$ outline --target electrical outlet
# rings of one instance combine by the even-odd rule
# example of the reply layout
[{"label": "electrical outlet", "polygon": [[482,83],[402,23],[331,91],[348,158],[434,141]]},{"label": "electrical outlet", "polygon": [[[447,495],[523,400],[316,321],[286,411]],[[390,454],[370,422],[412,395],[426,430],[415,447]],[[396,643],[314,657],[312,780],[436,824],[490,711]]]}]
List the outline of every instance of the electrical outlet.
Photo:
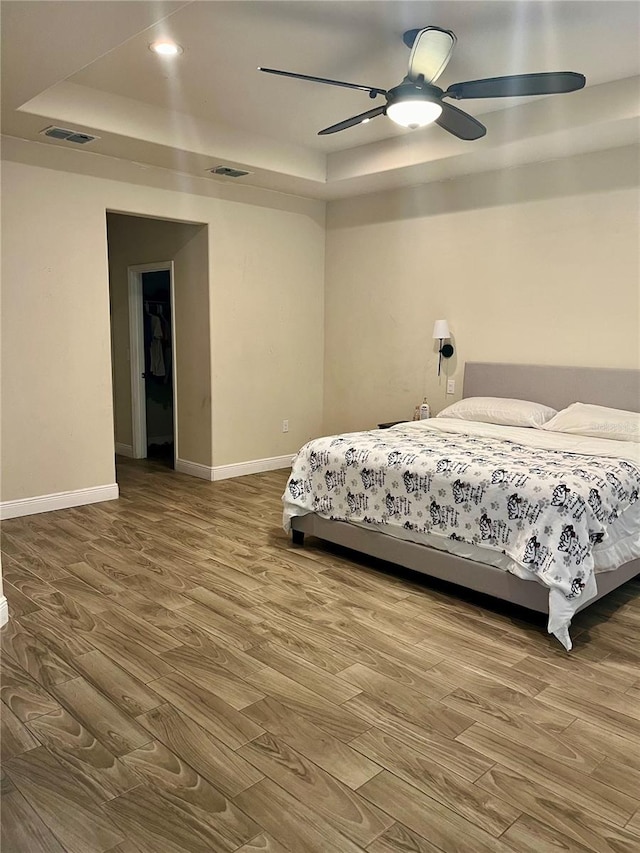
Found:
[{"label": "electrical outlet", "polygon": [[455,380],[453,379],[448,379],[447,381],[446,394],[451,395],[455,393]]},{"label": "electrical outlet", "polygon": [[286,434],[289,430],[289,423],[288,419],[284,419],[282,422],[282,432]]}]

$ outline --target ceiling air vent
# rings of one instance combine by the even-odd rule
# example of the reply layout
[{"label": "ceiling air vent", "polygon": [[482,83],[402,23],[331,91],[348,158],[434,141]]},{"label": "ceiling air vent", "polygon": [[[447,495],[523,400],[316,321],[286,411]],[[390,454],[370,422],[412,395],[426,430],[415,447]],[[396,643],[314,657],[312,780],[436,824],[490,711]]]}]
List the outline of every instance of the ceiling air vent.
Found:
[{"label": "ceiling air vent", "polygon": [[212,174],[235,178],[243,177],[251,173],[248,171],[226,166],[218,166],[213,169],[209,170]]},{"label": "ceiling air vent", "polygon": [[58,140],[76,143],[77,144],[85,144],[93,142],[99,137],[73,130],[52,126],[41,131],[41,134]]}]

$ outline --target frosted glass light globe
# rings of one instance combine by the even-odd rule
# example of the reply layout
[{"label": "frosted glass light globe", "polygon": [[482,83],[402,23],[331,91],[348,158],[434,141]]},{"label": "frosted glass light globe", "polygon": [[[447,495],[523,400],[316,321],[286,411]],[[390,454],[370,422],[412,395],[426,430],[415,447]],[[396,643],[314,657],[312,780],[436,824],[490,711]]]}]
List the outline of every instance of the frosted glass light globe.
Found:
[{"label": "frosted glass light globe", "polygon": [[413,129],[425,126],[435,121],[440,115],[442,111],[442,106],[434,101],[426,100],[422,100],[413,98],[391,104],[387,109],[387,116],[401,126]]}]

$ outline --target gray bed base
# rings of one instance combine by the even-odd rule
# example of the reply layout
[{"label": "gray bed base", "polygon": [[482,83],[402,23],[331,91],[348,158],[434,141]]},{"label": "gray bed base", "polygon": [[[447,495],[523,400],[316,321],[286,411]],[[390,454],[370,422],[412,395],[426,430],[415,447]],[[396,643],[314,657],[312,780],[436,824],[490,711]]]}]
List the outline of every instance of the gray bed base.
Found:
[{"label": "gray bed base", "polygon": [[[293,541],[302,544],[306,533],[355,551],[543,613],[548,613],[548,588],[533,581],[524,580],[494,567],[344,522],[328,520],[314,514],[292,518]],[[465,367],[463,396],[496,396],[530,400],[560,409],[576,401],[640,412],[640,370],[564,367],[468,362]],[[587,607],[640,573],[640,559],[636,559],[613,571],[600,573],[597,577],[598,595],[582,606]]]}]

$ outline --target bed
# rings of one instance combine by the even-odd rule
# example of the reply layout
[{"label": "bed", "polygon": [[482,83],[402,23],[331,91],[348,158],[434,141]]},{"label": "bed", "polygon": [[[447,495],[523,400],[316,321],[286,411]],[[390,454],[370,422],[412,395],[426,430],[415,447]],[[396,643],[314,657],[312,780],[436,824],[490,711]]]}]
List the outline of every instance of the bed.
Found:
[{"label": "bed", "polygon": [[[468,426],[433,418],[432,422],[399,424],[391,429],[332,436],[304,445],[294,462],[284,499],[284,528],[292,531],[293,541],[302,545],[305,533],[348,548],[549,615],[549,629],[567,649],[572,648],[568,627],[574,614],[640,573],[640,500],[637,500],[639,443],[606,439],[554,436],[537,429],[495,428],[492,424]],[[640,409],[640,370],[466,363],[462,398],[497,397],[530,400],[561,410],[577,401],[638,413]],[[591,517],[589,525],[590,548],[579,536],[585,504],[571,495],[577,474],[591,481],[594,478],[611,492],[606,512],[600,507],[603,523],[596,534],[597,522]],[[506,525],[496,518],[497,504],[485,488],[491,478],[480,479],[479,467],[493,474],[499,467],[510,483],[495,484],[511,501]],[[526,488],[540,493],[540,507],[518,485],[517,467],[528,472],[538,470],[532,464],[533,457],[551,459],[551,470],[541,471],[537,482],[534,474]],[[549,513],[558,529],[553,553],[562,560],[546,559],[550,550],[537,530],[542,529],[552,537],[556,532],[549,523],[535,528],[540,541],[530,534],[542,511]],[[445,472],[448,482],[435,482],[423,464],[453,469]],[[413,513],[423,500],[421,521],[404,513],[409,502],[414,504]],[[471,533],[468,518],[481,518],[485,529]],[[626,537],[610,536],[605,524],[604,515]],[[343,510],[337,511],[330,498],[344,491]],[[468,461],[474,462],[476,473],[459,476]],[[446,458],[424,462],[441,450]],[[611,548],[612,539],[624,538],[622,545]],[[369,510],[381,506],[381,517]]]}]

